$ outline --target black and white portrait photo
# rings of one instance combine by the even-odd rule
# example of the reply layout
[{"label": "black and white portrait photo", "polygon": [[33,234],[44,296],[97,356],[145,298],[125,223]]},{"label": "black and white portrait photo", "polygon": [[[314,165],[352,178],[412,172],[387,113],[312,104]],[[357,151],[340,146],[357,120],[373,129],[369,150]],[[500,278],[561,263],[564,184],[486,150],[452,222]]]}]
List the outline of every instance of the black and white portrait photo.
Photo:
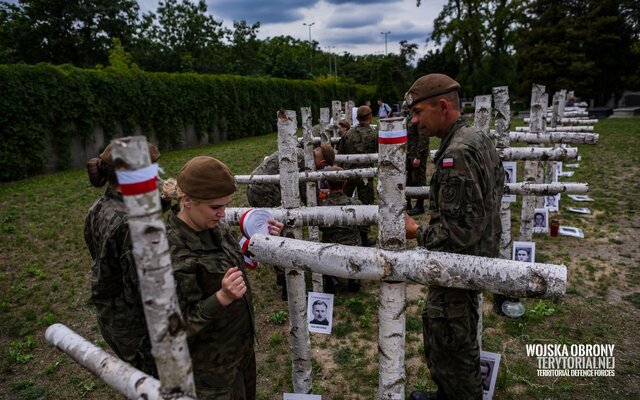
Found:
[{"label": "black and white portrait photo", "polygon": [[531,263],[535,262],[535,242],[514,241],[513,244],[513,252],[512,259],[516,261],[527,262]]},{"label": "black and white portrait photo", "polygon": [[538,233],[544,233],[549,231],[548,224],[548,208],[535,208],[534,212],[533,223],[533,232]]},{"label": "black and white portrait photo", "polygon": [[309,292],[307,316],[308,314],[309,331],[317,333],[329,334],[331,333],[333,312],[333,294],[313,292]]},{"label": "black and white portrait photo", "polygon": [[[510,161],[508,162],[503,162],[503,166],[505,173],[505,185],[509,183],[517,183],[517,166],[516,162]],[[516,195],[512,194],[504,194],[502,201],[505,202],[516,202]]]},{"label": "black and white portrait photo", "polygon": [[559,206],[560,198],[561,194],[559,192],[558,194],[550,196],[545,196],[544,199],[544,208],[545,208],[550,212],[556,212],[559,210]]},{"label": "black and white portrait photo", "polygon": [[497,353],[481,351],[481,355],[480,362],[482,382],[483,394],[483,400],[490,400],[493,398],[499,367],[501,355]]}]

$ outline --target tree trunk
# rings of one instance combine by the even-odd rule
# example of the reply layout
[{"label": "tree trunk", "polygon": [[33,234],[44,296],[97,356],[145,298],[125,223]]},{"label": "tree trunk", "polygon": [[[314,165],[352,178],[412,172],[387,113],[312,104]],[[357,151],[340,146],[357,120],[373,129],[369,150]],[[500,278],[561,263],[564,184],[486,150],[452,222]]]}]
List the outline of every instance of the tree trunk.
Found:
[{"label": "tree trunk", "polygon": [[[46,340],[68,355],[75,361],[128,399],[139,399],[158,400],[163,399],[160,394],[160,381],[138,370],[126,362],[106,352],[64,325],[56,323],[48,327],[45,333]],[[186,400],[196,398],[181,396],[167,396],[166,398]]]},{"label": "tree trunk", "polygon": [[[339,171],[325,171],[303,172],[295,172],[298,180],[302,182],[325,180],[346,180],[361,177],[371,178],[377,175],[377,171],[376,168],[361,168],[359,169],[355,169]],[[277,175],[235,175],[236,183],[239,184],[266,183],[280,183],[282,179],[282,174]]]},{"label": "tree trunk", "polygon": [[[154,187],[150,192],[148,188],[122,196],[127,210],[133,255],[135,260],[141,295],[152,346],[152,351],[160,377],[162,394],[181,393],[195,398],[195,388],[190,357],[186,337],[185,323],[178,304],[165,226],[162,217],[162,211],[159,193]],[[150,167],[151,162],[146,137],[136,136],[113,140],[112,144],[113,158],[116,162],[118,179],[121,189],[128,176],[131,184],[149,181],[142,171]]]},{"label": "tree trunk", "polygon": [[[333,206],[301,207],[296,209],[266,208],[273,216],[273,218],[288,225],[294,220],[300,220],[302,226],[316,226],[320,227],[378,225],[378,205],[349,205],[347,206]],[[226,208],[225,213],[225,221],[230,224],[234,225],[238,225],[242,214],[251,208]]]},{"label": "tree trunk", "polygon": [[474,290],[485,290],[514,297],[552,298],[565,296],[566,288],[566,267],[562,265],[523,262],[449,253],[430,251],[424,248],[418,248],[399,251],[331,244],[323,244],[272,236],[256,234],[249,243],[249,250],[257,261],[269,263],[305,271],[312,271],[345,278],[398,281],[407,280],[425,285],[434,285]]},{"label": "tree trunk", "polygon": [[[407,134],[403,118],[389,118],[380,123],[379,138],[379,177],[378,181],[379,205],[379,231],[378,240],[380,248],[391,251],[404,250],[406,242],[404,212],[406,205],[404,190],[406,179],[406,158]],[[404,399],[404,383],[406,378],[404,366],[405,334],[406,283],[392,280],[384,280],[380,282],[379,297],[379,399]],[[386,134],[391,133],[404,133],[404,140],[400,143],[386,143]]]},{"label": "tree trunk", "polygon": [[[305,163],[305,172],[311,172],[316,170],[314,158],[314,147],[312,139],[313,138],[311,130],[311,109],[307,107],[303,107],[301,111],[303,131],[303,143]],[[306,187],[307,207],[317,207],[317,185],[315,181],[306,181]],[[323,290],[322,274],[312,273],[312,284],[314,292],[322,292]],[[308,230],[309,239],[310,241],[319,242],[320,240],[319,228],[316,226],[310,226]]]},{"label": "tree trunk", "polygon": [[490,123],[491,117],[491,95],[483,95],[481,96],[475,96],[475,107],[474,126],[483,132],[488,135]]},{"label": "tree trunk", "polygon": [[[292,378],[294,393],[310,393],[312,381],[311,372],[310,343],[306,314],[306,285],[303,271],[292,269],[286,269],[286,276],[290,322],[290,342],[292,350]],[[287,119],[278,118],[278,147],[279,151],[281,195],[283,209],[300,208],[299,181],[298,166],[296,154],[296,130],[297,126],[295,111],[286,110]],[[302,233],[300,221],[294,219],[286,221],[287,231],[285,235],[290,238],[301,239]]]}]

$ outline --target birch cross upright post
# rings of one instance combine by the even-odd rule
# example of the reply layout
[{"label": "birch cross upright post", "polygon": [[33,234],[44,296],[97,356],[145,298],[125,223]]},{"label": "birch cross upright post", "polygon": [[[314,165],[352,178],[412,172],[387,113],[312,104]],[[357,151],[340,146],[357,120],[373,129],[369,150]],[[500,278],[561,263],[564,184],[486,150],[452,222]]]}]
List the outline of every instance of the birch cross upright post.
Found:
[{"label": "birch cross upright post", "polygon": [[151,163],[146,138],[141,136],[112,140],[113,158],[116,163],[118,179],[127,211],[133,251],[145,315],[152,346],[152,351],[160,378],[160,385],[154,384],[155,379],[147,376],[126,363],[93,348],[79,337],[72,341],[73,335],[69,336],[67,328],[59,324],[53,325],[46,332],[47,339],[103,379],[122,394],[130,398],[164,399],[169,398],[195,398],[196,393],[184,322],[178,303],[174,283],[174,279],[159,194],[157,190],[157,166]]}]

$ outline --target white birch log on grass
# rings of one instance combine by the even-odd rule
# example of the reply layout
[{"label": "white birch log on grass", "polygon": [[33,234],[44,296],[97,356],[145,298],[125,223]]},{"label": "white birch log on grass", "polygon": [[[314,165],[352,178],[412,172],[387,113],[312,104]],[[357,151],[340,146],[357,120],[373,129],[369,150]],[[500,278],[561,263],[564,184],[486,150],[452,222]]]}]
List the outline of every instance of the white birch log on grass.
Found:
[{"label": "white birch log on grass", "polygon": [[[301,108],[301,114],[303,130],[303,143],[305,167],[305,172],[311,172],[316,170],[314,156],[314,149],[313,136],[311,130],[311,110],[308,106]],[[307,207],[313,207],[317,206],[317,185],[315,181],[306,181],[306,187]],[[322,275],[314,273],[312,275],[312,284],[314,292],[323,292],[323,286]],[[320,242],[319,228],[316,226],[310,226],[308,230],[309,241]]]},{"label": "white birch log on grass", "polygon": [[[174,279],[165,227],[162,217],[162,210],[159,192],[155,188],[149,191],[135,190],[123,196],[127,214],[133,253],[138,277],[140,290],[154,358],[161,382],[161,394],[180,393],[195,398],[195,388],[184,320],[180,310],[174,283]],[[118,177],[121,187],[125,178],[124,174],[136,173],[128,183],[141,183],[140,179],[148,181],[144,171],[152,166],[146,138],[142,135],[112,140],[112,157],[115,161]]]},{"label": "white birch log on grass", "polygon": [[[128,399],[140,399],[157,400],[169,398],[160,396],[160,381],[135,368],[128,363],[106,352],[64,325],[56,323],[48,327],[45,333],[46,340],[68,355],[76,362]],[[196,398],[194,397],[177,396],[170,398],[184,400]]]},{"label": "white birch log on grass", "polygon": [[[355,226],[378,225],[378,205],[348,205],[346,206],[331,206],[303,207],[291,209],[273,208],[263,208],[272,214],[273,218],[287,225],[293,224],[292,220],[300,220],[302,226],[316,226],[320,227],[343,226]],[[225,222],[231,225],[239,225],[239,221],[242,215],[252,208],[225,208]]]},{"label": "white birch log on grass", "polygon": [[[291,356],[292,362],[292,375],[293,389],[295,393],[310,393],[312,381],[311,371],[310,340],[306,316],[306,285],[303,271],[292,269],[286,269],[286,277],[289,312],[290,330],[289,335],[292,352]],[[294,111],[286,110],[287,119],[278,118],[278,141],[282,206],[286,209],[300,208],[300,201],[298,171],[296,148],[297,143],[296,136],[296,115]],[[289,238],[302,239],[302,230],[299,220],[289,220],[284,235]]]},{"label": "white birch log on grass", "polygon": [[[364,178],[371,178],[377,175],[377,168],[360,168],[356,169],[337,171],[332,171],[296,172],[299,181],[304,182],[324,180],[347,180],[361,177]],[[275,175],[235,175],[236,184],[272,183],[280,183],[282,179],[282,174]]]},{"label": "white birch log on grass", "polygon": [[482,95],[475,97],[475,103],[474,126],[480,130],[484,133],[488,135],[490,123],[491,117],[491,95]]},{"label": "white birch log on grass", "polygon": [[512,297],[555,298],[564,296],[566,292],[567,274],[565,265],[524,262],[450,253],[430,251],[424,248],[407,249],[400,251],[391,251],[382,249],[331,244],[315,243],[272,236],[256,234],[249,243],[249,250],[254,258],[259,261],[306,271],[314,271],[343,278],[398,281],[405,280],[425,285],[434,285],[474,290],[486,290]]},{"label": "white birch log on grass", "polygon": [[[563,132],[553,131],[551,132],[540,133],[520,132],[509,132],[509,140],[517,143],[540,144],[597,144],[600,135],[588,132]],[[489,135],[493,138],[497,138],[497,131],[492,130]]]},{"label": "white birch log on grass", "polygon": [[[589,187],[587,183],[558,182],[539,184],[524,182],[510,183],[504,185],[504,195],[512,194],[521,195],[543,196],[554,195],[559,193],[576,194],[584,194],[589,191]],[[417,198],[415,197],[429,198],[430,190],[427,185],[420,187],[407,187],[404,195],[408,198]]]},{"label": "white birch log on grass", "polygon": [[[379,176],[377,187],[379,195],[379,220],[378,241],[380,248],[390,251],[405,250],[406,236],[404,213],[406,206],[405,198],[407,133],[403,118],[389,118],[381,121],[379,128]],[[379,398],[387,400],[404,400],[404,384],[406,377],[404,366],[405,336],[406,282],[383,278],[379,290],[379,342],[378,346],[379,368]]]},{"label": "white birch log on grass", "polygon": [[[547,127],[546,130],[547,133],[552,132],[594,132],[594,126],[558,126],[556,127]],[[516,132],[530,132],[530,127],[526,126],[515,127]]]}]

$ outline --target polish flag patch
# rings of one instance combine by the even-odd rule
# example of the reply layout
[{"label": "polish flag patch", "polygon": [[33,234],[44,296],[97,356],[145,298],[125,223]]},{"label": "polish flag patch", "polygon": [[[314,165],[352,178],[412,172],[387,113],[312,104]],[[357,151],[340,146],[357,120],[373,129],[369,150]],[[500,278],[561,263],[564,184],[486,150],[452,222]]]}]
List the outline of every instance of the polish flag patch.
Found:
[{"label": "polish flag patch", "polygon": [[454,162],[453,158],[444,158],[442,162],[442,167],[453,167],[454,163]]}]

